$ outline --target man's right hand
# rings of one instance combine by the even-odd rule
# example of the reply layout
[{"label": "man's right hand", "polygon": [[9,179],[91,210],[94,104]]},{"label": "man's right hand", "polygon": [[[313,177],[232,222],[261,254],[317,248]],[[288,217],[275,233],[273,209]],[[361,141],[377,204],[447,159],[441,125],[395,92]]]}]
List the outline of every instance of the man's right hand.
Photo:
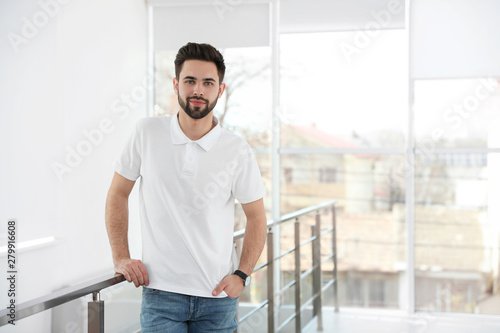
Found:
[{"label": "man's right hand", "polygon": [[122,259],[115,263],[115,272],[123,274],[128,282],[134,282],[135,287],[144,286],[149,286],[149,279],[147,271],[142,261],[128,258],[130,259]]}]

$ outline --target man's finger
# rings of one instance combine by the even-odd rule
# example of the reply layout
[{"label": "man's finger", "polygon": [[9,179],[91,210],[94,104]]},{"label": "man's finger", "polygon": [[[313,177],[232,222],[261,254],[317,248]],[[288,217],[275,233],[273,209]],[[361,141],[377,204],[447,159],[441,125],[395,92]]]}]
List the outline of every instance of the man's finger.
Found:
[{"label": "man's finger", "polygon": [[149,278],[145,267],[141,260],[128,259],[123,264],[118,266],[115,271],[124,275],[125,279],[129,282],[133,282],[136,287],[138,287],[141,285],[149,285]]},{"label": "man's finger", "polygon": [[146,269],[144,263],[143,265],[142,261],[139,261],[139,266],[138,266],[144,278],[144,285],[147,286],[149,285],[149,277]]},{"label": "man's finger", "polygon": [[128,282],[132,282],[132,280],[129,273],[123,268],[119,268],[114,270],[116,271],[114,272],[122,274]]},{"label": "man's finger", "polygon": [[137,288],[139,285],[139,281],[137,276],[133,270],[134,269],[130,268],[129,271],[130,276],[132,281]]},{"label": "man's finger", "polygon": [[[126,277],[128,282],[133,282],[136,287],[140,286],[139,285],[139,280],[135,271],[134,270],[134,266],[133,262],[129,262],[126,264],[121,268],[124,272],[125,277]],[[126,275],[125,273],[126,271]],[[128,274],[128,278],[127,276]]]},{"label": "man's finger", "polygon": [[[134,282],[136,286],[137,287],[144,284],[144,280],[141,269],[140,269],[138,265],[131,265],[131,269],[135,275],[136,279]],[[137,280],[137,284],[136,282]]]},{"label": "man's finger", "polygon": [[220,294],[224,289],[227,285],[227,283],[224,279],[215,289],[212,293],[213,296],[216,296]]}]

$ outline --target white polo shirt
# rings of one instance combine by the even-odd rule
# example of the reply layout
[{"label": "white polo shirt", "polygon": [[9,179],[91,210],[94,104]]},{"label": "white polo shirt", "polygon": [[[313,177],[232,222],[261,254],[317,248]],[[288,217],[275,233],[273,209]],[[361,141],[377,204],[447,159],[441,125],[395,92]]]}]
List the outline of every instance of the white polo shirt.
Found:
[{"label": "white polo shirt", "polygon": [[[240,137],[222,129],[214,116],[215,127],[201,139],[192,142],[182,131],[176,115],[141,119],[137,122],[136,129],[119,158],[113,164],[114,170],[125,178],[134,181],[141,177],[139,197],[142,232],[143,260],[149,275],[149,287],[166,291],[196,296],[213,297],[211,293],[224,277],[236,270],[233,252],[234,210],[234,198],[238,199],[240,203],[249,203],[264,197],[265,191],[256,160],[250,146]],[[217,297],[225,297],[224,292]]]}]

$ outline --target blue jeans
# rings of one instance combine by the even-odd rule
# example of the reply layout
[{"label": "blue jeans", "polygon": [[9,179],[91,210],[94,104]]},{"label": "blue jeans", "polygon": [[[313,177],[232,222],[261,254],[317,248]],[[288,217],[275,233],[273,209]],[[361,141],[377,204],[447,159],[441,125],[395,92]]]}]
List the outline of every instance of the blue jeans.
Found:
[{"label": "blue jeans", "polygon": [[220,298],[211,298],[192,296],[168,292],[160,290],[143,287],[141,311],[140,319],[141,323],[142,333],[187,332],[193,333],[204,332],[223,332],[232,333],[237,327],[236,315],[238,302],[238,299],[228,297]]}]

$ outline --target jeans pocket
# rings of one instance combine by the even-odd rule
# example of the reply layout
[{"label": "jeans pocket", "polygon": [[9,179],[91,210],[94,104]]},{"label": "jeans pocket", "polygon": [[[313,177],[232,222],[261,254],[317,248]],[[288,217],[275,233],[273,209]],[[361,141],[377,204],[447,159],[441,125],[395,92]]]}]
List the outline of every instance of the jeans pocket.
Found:
[{"label": "jeans pocket", "polygon": [[158,293],[158,289],[151,288],[145,287],[143,286],[142,294],[145,295],[152,295]]}]

